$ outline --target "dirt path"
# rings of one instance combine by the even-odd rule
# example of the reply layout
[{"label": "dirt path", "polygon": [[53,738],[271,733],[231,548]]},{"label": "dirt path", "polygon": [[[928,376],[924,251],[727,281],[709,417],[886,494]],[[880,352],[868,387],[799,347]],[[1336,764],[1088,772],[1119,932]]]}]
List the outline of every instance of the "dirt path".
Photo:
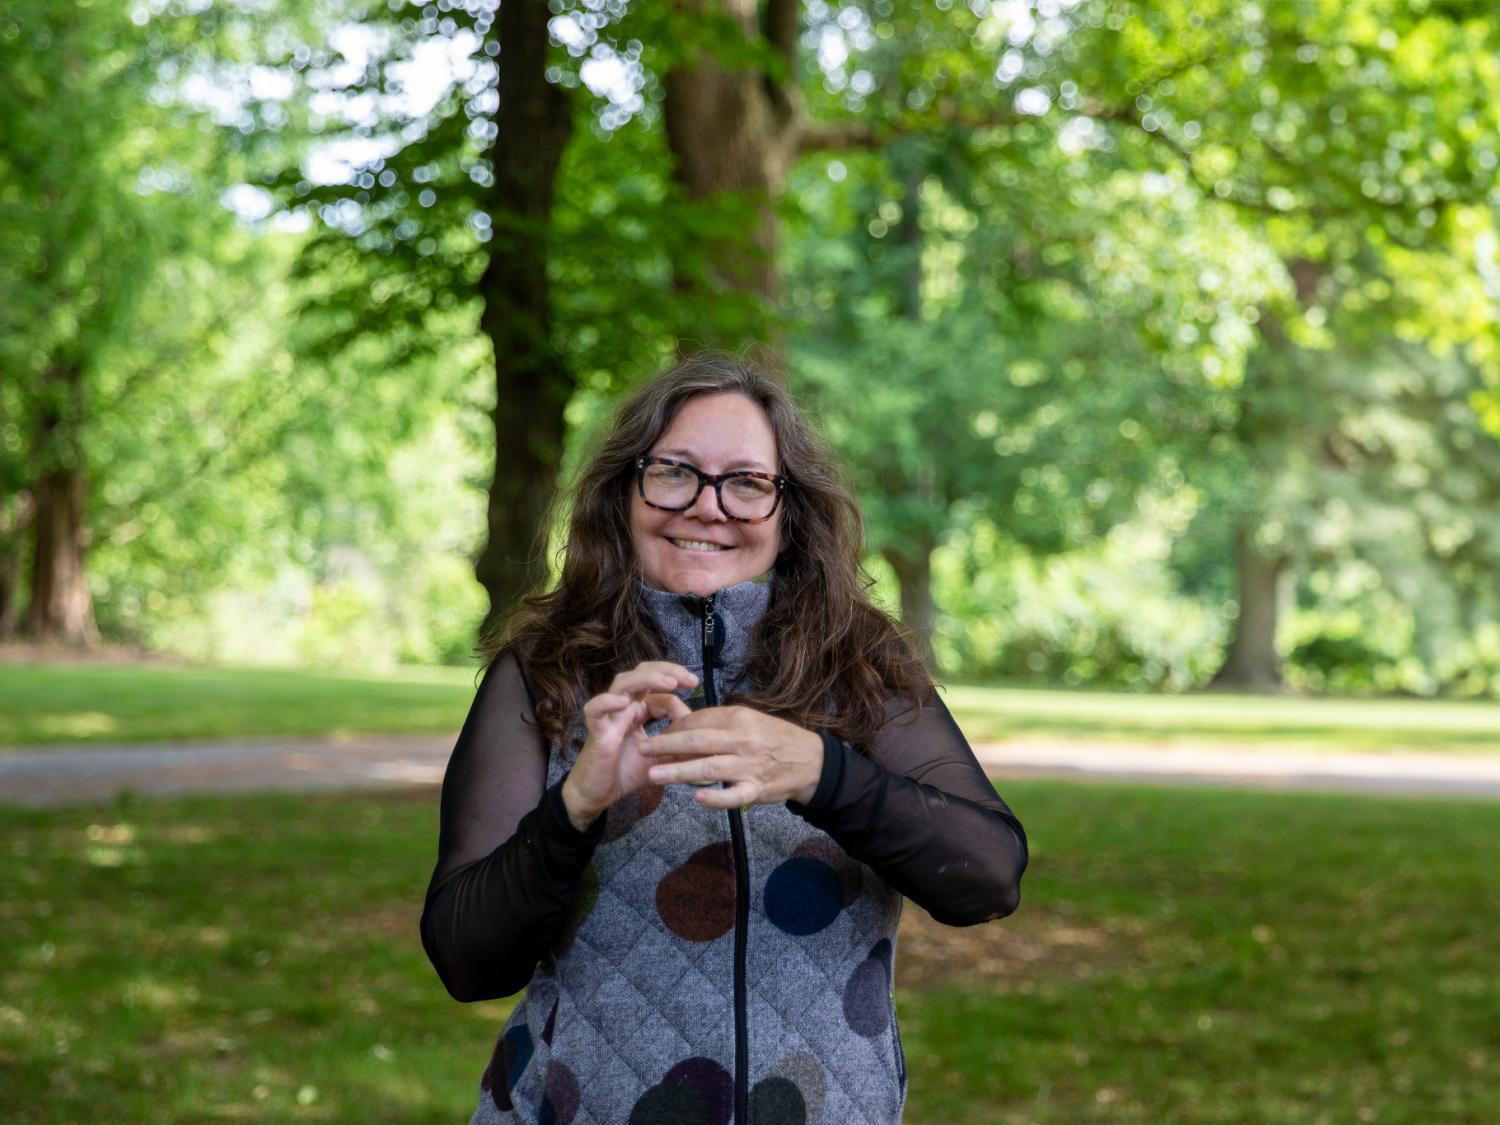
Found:
[{"label": "dirt path", "polygon": [[1188,747],[1145,743],[1091,743],[1075,741],[1016,740],[975,746],[976,753],[993,776],[1043,776],[1060,778],[1139,781],[1280,789],[1500,798],[1500,755],[1452,755],[1418,752],[1308,752],[1268,750],[1232,745]]},{"label": "dirt path", "polygon": [[[370,737],[344,741],[274,740],[20,749],[0,755],[0,803],[42,806],[107,801],[124,791],[153,796],[262,791],[311,791],[439,784],[453,741],[452,735]],[[1449,796],[1500,799],[1500,756],[1405,753],[1296,753],[1227,746],[1186,748],[1160,745],[1017,740],[974,747],[984,766],[997,778],[1026,776],[1285,789]]]},{"label": "dirt path", "polygon": [[361,789],[439,783],[454,740],[452,735],[366,737],[349,741],[259,740],[70,748],[24,749],[0,755],[0,802],[38,806],[107,801],[124,791],[153,796],[211,793]]}]

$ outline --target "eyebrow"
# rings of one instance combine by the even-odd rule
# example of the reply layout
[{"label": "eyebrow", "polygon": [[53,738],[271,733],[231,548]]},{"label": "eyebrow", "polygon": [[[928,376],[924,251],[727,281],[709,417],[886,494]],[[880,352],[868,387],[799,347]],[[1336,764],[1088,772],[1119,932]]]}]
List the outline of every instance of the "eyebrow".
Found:
[{"label": "eyebrow", "polygon": [[[747,458],[739,458],[728,462],[724,467],[723,471],[730,472],[743,469],[763,472],[774,473],[774,469],[769,468],[758,460]],[[697,467],[696,455],[690,451],[676,448],[655,451],[652,455],[666,457],[691,462]]]}]

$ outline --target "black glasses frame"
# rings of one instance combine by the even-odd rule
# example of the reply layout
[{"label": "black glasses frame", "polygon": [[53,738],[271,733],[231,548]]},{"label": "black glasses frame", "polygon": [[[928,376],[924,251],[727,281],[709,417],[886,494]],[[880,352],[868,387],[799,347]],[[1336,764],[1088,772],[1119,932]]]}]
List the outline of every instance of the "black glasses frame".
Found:
[{"label": "black glasses frame", "polygon": [[[638,456],[635,462],[635,472],[639,496],[648,506],[664,511],[686,511],[695,505],[705,486],[713,486],[720,511],[728,520],[751,524],[764,523],[775,515],[788,482],[785,477],[757,471],[739,470],[716,475],[708,475],[690,463],[673,459],[649,456]],[[668,506],[654,503],[645,497],[644,478],[646,469],[652,465],[665,465],[683,469],[692,473],[698,478],[698,486],[689,502],[680,506]],[[771,511],[760,517],[743,517],[730,514],[724,504],[722,496],[722,483],[736,477],[748,477],[771,482],[776,489]]]}]

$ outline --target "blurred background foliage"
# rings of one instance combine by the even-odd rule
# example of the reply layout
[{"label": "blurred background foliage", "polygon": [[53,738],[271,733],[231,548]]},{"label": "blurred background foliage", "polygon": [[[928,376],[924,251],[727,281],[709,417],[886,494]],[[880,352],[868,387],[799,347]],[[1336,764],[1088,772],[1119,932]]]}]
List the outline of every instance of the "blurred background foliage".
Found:
[{"label": "blurred background foliage", "polygon": [[868,522],[869,567],[879,592],[950,677],[1180,691],[1203,686],[1490,696],[1500,690],[1500,352],[1495,304],[1500,297],[1500,13],[1460,3],[990,0],[705,0],[700,4],[495,0],[146,0],[120,5],[11,0],[0,22],[0,637],[41,644],[128,644],[202,660],[366,667],[469,660],[477,629],[547,572],[539,507],[619,391],[693,347],[760,344],[848,461]]}]

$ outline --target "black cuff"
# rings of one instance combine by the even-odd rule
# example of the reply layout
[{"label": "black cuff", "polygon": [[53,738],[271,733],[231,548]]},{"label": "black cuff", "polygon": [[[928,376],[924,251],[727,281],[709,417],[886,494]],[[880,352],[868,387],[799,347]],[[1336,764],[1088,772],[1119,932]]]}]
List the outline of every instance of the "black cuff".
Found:
[{"label": "black cuff", "polygon": [[848,746],[827,731],[820,731],[824,749],[822,769],[814,794],[806,805],[801,805],[794,801],[788,801],[787,806],[792,812],[803,816],[820,812],[830,804],[843,779],[845,755],[849,752]]},{"label": "black cuff", "polygon": [[559,840],[577,844],[597,842],[603,834],[607,812],[597,817],[588,829],[580,831],[572,822],[561,794],[562,780],[545,791],[541,804],[549,832],[555,832]]}]

